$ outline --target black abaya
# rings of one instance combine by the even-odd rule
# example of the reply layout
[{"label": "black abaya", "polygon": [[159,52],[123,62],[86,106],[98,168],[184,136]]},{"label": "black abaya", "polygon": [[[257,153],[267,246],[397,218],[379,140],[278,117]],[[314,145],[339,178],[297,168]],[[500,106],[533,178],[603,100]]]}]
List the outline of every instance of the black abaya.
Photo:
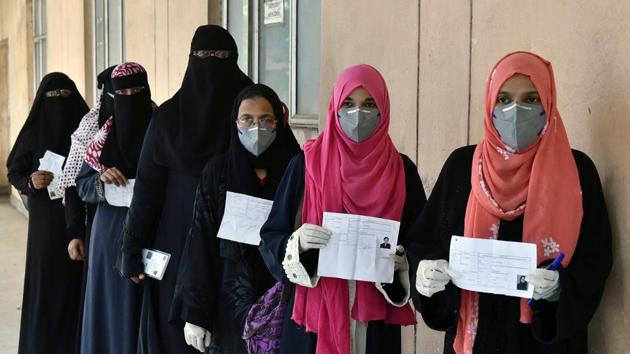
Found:
[{"label": "black abaya", "polygon": [[[229,139],[229,108],[239,90],[252,82],[240,72],[236,63],[236,45],[227,31],[217,26],[201,26],[194,35],[192,49],[225,49],[233,51],[229,61],[222,62],[217,58],[200,59],[191,55],[182,87],[178,93],[159,107],[155,113],[147,132],[140,157],[134,191],[134,197],[128,213],[123,232],[123,243],[121,251],[121,274],[127,278],[143,273],[143,268],[141,252],[143,248],[154,248],[172,255],[162,281],[147,278],[144,283],[144,292],[140,326],[138,352],[151,354],[196,353],[195,349],[185,344],[182,330],[168,323],[168,316],[173,297],[180,257],[191,222],[195,192],[202,170],[208,159],[226,150]],[[228,36],[231,48],[215,47],[195,48],[196,45],[217,45],[212,39],[223,39],[217,44],[224,45]],[[221,77],[227,76],[227,81],[214,81],[212,74],[221,71]],[[208,97],[208,92],[217,92],[223,90],[221,95]],[[210,109],[196,109],[202,106]]]},{"label": "black abaya", "polygon": [[[217,234],[225,209],[227,191],[269,200],[273,199],[288,162],[300,148],[292,132],[284,120],[283,106],[275,92],[266,86],[258,84],[244,89],[235,101],[232,117],[235,122],[241,101],[253,97],[262,97],[271,103],[278,121],[276,128],[277,135],[271,146],[258,157],[246,151],[239,140],[235,124],[233,127],[230,146],[227,152],[211,160],[205,168],[196,194],[193,220],[183,253],[171,315],[171,321],[192,323],[210,331],[212,336],[212,346],[209,353],[248,354],[242,336],[245,319],[251,307],[275,282],[260,254],[257,246],[217,238]],[[254,168],[265,169],[267,174],[264,184],[259,180]]]},{"label": "black abaya", "polygon": [[[70,135],[78,125],[81,118],[88,110],[87,106],[73,83],[65,74],[53,73],[45,76],[41,83],[29,115],[13,148],[7,163],[9,181],[22,194],[28,196],[29,222],[24,288],[18,353],[23,354],[56,353],[72,353],[76,351],[82,277],[82,263],[69,260],[67,249],[69,232],[66,227],[64,211],[61,199],[51,200],[46,189],[34,190],[29,184],[30,174],[38,169],[40,159],[46,150],[50,150],[63,156],[67,156],[70,145]],[[71,90],[70,96],[46,96],[46,92],[60,89]]]}]

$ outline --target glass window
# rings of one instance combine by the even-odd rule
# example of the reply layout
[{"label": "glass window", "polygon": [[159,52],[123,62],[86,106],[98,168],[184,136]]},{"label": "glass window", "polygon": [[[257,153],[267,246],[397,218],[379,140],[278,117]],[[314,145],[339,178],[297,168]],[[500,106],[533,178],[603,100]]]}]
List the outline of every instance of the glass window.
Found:
[{"label": "glass window", "polygon": [[46,57],[47,51],[46,40],[47,34],[46,11],[46,4],[45,0],[33,0],[33,70],[34,90],[36,91],[43,77],[46,73],[47,62]]},{"label": "glass window", "polygon": [[301,115],[313,115],[316,120],[319,111],[320,79],[320,0],[310,0],[308,1],[302,1],[297,4],[297,16],[296,20],[297,24],[297,50],[296,77],[297,85],[296,100],[294,110]]},{"label": "glass window", "polygon": [[260,2],[259,15],[259,60],[258,67],[259,81],[271,87],[275,90],[282,101],[290,103],[291,71],[291,25],[290,0],[264,0]]},{"label": "glass window", "polygon": [[320,17],[321,0],[300,1],[296,0],[228,0],[223,9],[224,24],[236,40],[239,50],[239,66],[256,81],[271,86],[291,109],[293,122],[302,125],[318,126],[320,83]]},{"label": "glass window", "polygon": [[94,53],[94,61],[95,71],[97,74],[108,67],[122,62],[124,54],[123,51],[124,46],[123,39],[123,7],[122,0],[95,0],[94,9]]},{"label": "glass window", "polygon": [[239,54],[238,65],[244,73],[249,73],[250,54],[249,45],[250,41],[249,40],[250,31],[249,0],[228,0],[227,4],[229,9],[227,20],[227,28],[234,38],[237,44]]}]

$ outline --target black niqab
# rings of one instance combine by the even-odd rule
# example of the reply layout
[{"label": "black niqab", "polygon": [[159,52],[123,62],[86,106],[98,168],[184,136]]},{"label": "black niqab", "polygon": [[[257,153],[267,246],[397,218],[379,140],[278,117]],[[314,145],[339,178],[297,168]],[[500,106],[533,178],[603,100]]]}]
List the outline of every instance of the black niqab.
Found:
[{"label": "black niqab", "polygon": [[153,112],[152,108],[151,95],[146,73],[112,78],[113,91],[135,87],[144,87],[143,91],[130,95],[114,94],[114,110],[112,126],[100,156],[100,162],[106,166],[118,168],[127,178],[135,178],[139,158],[143,140]]},{"label": "black niqab", "polygon": [[114,113],[114,90],[112,87],[112,80],[111,76],[112,72],[116,65],[114,65],[109,67],[103,71],[97,76],[98,88],[102,90],[100,100],[101,105],[99,110],[98,125],[100,128]]},{"label": "black niqab", "polygon": [[[32,153],[34,167],[38,166],[39,160],[44,154],[47,149],[67,158],[70,147],[71,135],[78,126],[83,116],[88,112],[89,108],[74,83],[66,74],[54,72],[44,76],[38,89],[28,117],[18,136],[7,161],[7,167],[11,170],[11,165],[26,154]],[[64,89],[72,91],[69,96],[46,97],[46,92]]]},{"label": "black niqab", "polygon": [[[229,32],[219,26],[206,25],[198,27],[192,40],[187,69],[180,89],[173,97],[160,106],[156,114],[158,141],[154,158],[157,163],[191,176],[199,176],[203,167],[210,157],[226,150],[229,142],[231,125],[230,118],[230,110],[235,97],[241,89],[252,84],[251,80],[241,72],[237,64],[238,54],[236,43]],[[230,56],[225,59],[211,57],[203,59],[193,56],[192,52],[198,50],[230,50]]]}]

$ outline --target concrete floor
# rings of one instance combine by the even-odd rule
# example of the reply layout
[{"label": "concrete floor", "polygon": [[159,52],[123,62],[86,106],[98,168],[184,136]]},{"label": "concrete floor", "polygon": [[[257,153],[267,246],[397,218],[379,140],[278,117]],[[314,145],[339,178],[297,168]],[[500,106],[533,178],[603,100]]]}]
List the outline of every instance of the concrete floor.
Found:
[{"label": "concrete floor", "polygon": [[27,218],[10,205],[7,197],[0,197],[0,354],[12,354],[17,353],[21,309],[27,233]]}]

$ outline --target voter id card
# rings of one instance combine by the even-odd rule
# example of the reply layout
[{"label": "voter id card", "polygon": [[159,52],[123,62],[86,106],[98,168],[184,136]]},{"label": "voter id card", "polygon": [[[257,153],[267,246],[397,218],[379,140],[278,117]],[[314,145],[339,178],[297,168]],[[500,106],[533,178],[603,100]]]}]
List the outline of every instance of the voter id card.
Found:
[{"label": "voter id card", "polygon": [[162,280],[171,255],[170,254],[153,249],[142,249],[142,255],[144,267],[144,273],[150,277],[158,280]]}]

